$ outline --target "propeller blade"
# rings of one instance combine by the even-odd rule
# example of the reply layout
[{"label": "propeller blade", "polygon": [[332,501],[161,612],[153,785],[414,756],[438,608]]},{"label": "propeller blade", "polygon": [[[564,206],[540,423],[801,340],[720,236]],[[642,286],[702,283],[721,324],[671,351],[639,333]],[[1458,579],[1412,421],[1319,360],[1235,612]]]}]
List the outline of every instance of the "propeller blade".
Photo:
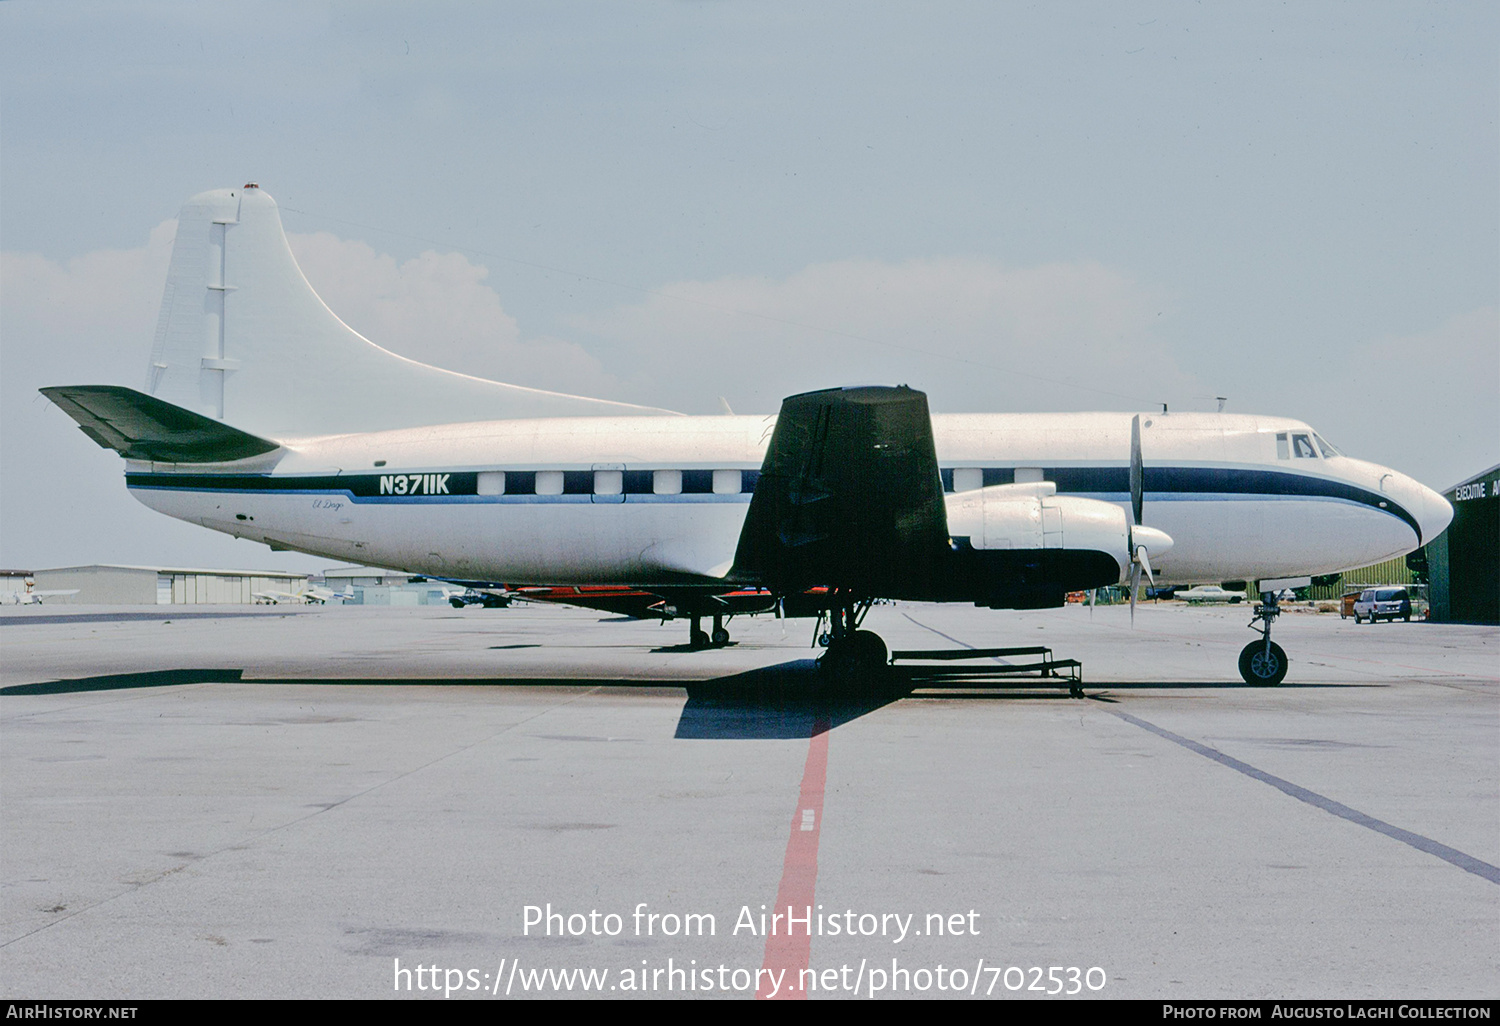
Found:
[{"label": "propeller blade", "polygon": [[1090,589],[1089,596],[1089,601],[1090,619],[1092,619],[1097,591],[1097,588],[1093,589]]},{"label": "propeller blade", "polygon": [[1134,624],[1135,610],[1137,599],[1137,594],[1141,568],[1139,561],[1133,561],[1132,565],[1130,583],[1130,615],[1132,628]]},{"label": "propeller blade", "polygon": [[1140,434],[1140,415],[1136,414],[1132,419],[1129,485],[1134,525],[1142,524],[1143,506],[1143,461]]},{"label": "propeller blade", "polygon": [[1136,555],[1138,564],[1144,572],[1151,586],[1155,587],[1154,577],[1150,563],[1147,547],[1142,545],[1137,548]]}]

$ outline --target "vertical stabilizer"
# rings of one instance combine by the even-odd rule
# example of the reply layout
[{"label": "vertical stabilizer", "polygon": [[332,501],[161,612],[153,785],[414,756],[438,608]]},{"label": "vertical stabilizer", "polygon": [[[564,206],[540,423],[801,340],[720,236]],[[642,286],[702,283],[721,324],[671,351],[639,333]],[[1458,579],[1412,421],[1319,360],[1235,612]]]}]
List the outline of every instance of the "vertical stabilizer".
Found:
[{"label": "vertical stabilizer", "polygon": [[182,207],[145,389],[159,399],[270,437],[322,435],[479,420],[600,415],[665,414],[669,411],[573,396],[490,381],[432,367],[379,348],[342,322],[319,298],[301,272],[287,244],[275,201],[253,184],[240,189],[218,190],[196,195]]}]

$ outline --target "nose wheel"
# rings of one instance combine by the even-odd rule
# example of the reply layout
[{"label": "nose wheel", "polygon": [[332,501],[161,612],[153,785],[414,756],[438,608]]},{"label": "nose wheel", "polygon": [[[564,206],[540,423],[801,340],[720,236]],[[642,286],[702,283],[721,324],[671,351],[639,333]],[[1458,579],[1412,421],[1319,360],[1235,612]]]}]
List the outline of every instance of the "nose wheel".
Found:
[{"label": "nose wheel", "polygon": [[1262,632],[1262,638],[1248,644],[1240,653],[1238,667],[1243,680],[1248,684],[1258,686],[1276,686],[1284,681],[1289,665],[1284,649],[1270,639],[1271,625],[1280,613],[1277,597],[1273,593],[1262,597],[1266,600],[1254,607],[1254,617],[1249,626]]}]

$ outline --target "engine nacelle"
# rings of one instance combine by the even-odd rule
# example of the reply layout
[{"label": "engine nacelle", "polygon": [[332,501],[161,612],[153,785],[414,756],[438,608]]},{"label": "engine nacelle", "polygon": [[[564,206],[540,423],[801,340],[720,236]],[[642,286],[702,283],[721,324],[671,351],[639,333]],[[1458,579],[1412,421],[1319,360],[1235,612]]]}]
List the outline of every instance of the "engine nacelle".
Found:
[{"label": "engine nacelle", "polygon": [[994,486],[945,496],[949,533],[979,605],[1010,608],[1036,608],[1060,605],[1066,592],[1119,583],[1129,573],[1131,529],[1126,512],[1118,505],[1097,500],[1057,495],[1055,482],[1041,482]]}]

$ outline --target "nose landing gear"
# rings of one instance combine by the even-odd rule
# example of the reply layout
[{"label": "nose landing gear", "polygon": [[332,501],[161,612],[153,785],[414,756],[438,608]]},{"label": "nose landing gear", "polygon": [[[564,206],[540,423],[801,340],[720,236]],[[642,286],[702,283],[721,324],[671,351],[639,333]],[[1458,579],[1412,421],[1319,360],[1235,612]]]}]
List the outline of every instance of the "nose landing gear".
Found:
[{"label": "nose landing gear", "polygon": [[[1271,625],[1280,614],[1279,603],[1275,592],[1262,594],[1263,601],[1255,606],[1253,618],[1249,626],[1262,632],[1262,639],[1249,643],[1240,653],[1238,666],[1242,677],[1248,685],[1273,686],[1281,684],[1288,671],[1288,661],[1284,650],[1270,639]],[[1263,623],[1262,627],[1257,627],[1257,622]]]}]

